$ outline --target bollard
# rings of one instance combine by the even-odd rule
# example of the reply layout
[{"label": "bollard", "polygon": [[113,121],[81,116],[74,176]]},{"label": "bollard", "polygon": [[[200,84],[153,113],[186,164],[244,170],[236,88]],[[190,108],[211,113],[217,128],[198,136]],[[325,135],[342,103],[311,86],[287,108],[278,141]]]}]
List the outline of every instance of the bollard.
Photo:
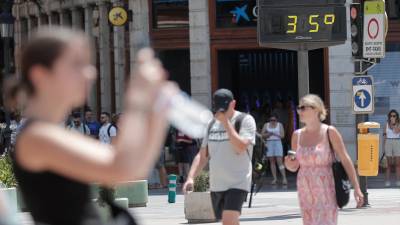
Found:
[{"label": "bollard", "polygon": [[177,176],[173,174],[170,174],[168,177],[169,182],[168,189],[169,187],[168,198],[168,202],[171,203],[175,203],[176,199],[176,188]]},{"label": "bollard", "polygon": [[358,153],[358,170],[360,185],[361,190],[364,196],[364,203],[363,207],[367,207],[370,206],[368,199],[368,176],[378,176],[379,160],[379,134],[370,132],[369,128],[370,129],[376,129],[380,128],[380,124],[375,122],[364,122],[358,124],[358,128],[360,131],[357,137]]}]

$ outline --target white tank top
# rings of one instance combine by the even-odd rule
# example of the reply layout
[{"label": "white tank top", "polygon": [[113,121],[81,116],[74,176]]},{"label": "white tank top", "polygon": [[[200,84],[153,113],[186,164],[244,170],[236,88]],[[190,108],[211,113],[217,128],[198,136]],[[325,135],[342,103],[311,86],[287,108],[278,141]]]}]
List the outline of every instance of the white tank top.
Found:
[{"label": "white tank top", "polygon": [[[266,128],[267,132],[276,134],[280,135],[280,125],[278,122],[277,125],[275,128],[271,128],[270,126],[270,122],[269,124],[268,122]],[[267,140],[267,141],[274,140],[280,140],[280,137],[273,135],[274,136],[270,136]]]},{"label": "white tank top", "polygon": [[394,130],[390,129],[389,123],[388,125],[387,123],[386,134],[386,138],[389,139],[399,139],[400,137],[400,133],[395,133]]}]

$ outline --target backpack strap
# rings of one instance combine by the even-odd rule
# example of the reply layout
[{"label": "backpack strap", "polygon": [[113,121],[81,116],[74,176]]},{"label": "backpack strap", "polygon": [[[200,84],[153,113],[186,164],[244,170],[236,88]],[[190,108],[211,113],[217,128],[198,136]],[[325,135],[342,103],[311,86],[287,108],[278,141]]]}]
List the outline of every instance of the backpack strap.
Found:
[{"label": "backpack strap", "polygon": [[107,133],[109,137],[111,137],[110,132],[111,128],[114,127],[115,127],[116,130],[117,128],[117,127],[111,123],[107,130]]},{"label": "backpack strap", "polygon": [[239,114],[234,124],[234,127],[237,133],[240,133],[240,131],[244,118],[248,115],[245,113],[240,113],[240,116]]},{"label": "backpack strap", "polygon": [[[207,129],[206,137],[209,138],[209,134],[211,129],[214,124],[215,124],[216,120],[214,117],[210,122]],[[206,156],[209,157],[210,157],[209,150],[208,151],[208,146],[207,144],[206,151]]]},{"label": "backpack strap", "polygon": [[[240,132],[241,127],[244,119],[247,115],[247,113],[240,113],[237,117],[235,123],[234,122],[234,127],[237,133],[239,134]],[[248,149],[246,149],[247,154],[250,160],[251,162],[252,160]]]},{"label": "backpack strap", "polygon": [[[84,134],[85,136],[87,131],[86,124],[86,123],[81,124],[83,125],[83,128]],[[90,135],[90,132],[89,133]]]}]

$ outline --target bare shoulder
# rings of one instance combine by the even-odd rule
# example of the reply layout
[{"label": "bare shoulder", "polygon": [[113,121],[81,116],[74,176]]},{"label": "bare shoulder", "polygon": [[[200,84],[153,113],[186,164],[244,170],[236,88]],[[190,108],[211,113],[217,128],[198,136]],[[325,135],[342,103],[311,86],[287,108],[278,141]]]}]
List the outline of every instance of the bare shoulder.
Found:
[{"label": "bare shoulder", "polygon": [[69,131],[60,126],[41,122],[35,122],[25,129],[19,136],[17,144],[16,159],[20,165],[29,170],[38,172],[46,169],[47,162],[51,160],[62,160],[74,155],[78,155],[82,148],[87,149],[87,152],[91,152],[94,146],[100,151],[101,147],[98,142],[73,131]]},{"label": "bare shoulder", "polygon": [[341,135],[339,131],[335,126],[331,125],[326,125],[325,123],[325,126],[327,126],[329,137],[334,138],[334,139],[341,138]]}]

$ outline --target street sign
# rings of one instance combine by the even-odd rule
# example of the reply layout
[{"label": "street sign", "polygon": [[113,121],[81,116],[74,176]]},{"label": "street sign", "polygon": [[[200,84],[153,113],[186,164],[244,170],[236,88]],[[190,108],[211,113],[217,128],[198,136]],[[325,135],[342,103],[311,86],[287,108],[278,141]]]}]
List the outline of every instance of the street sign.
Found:
[{"label": "street sign", "polygon": [[352,78],[353,94],[352,98],[353,106],[353,112],[356,114],[369,114],[374,112],[374,101],[373,84],[373,80],[372,76],[357,76]]},{"label": "street sign", "polygon": [[385,4],[383,0],[376,1],[364,1],[364,20],[363,51],[363,58],[384,58],[385,54],[385,9]]},{"label": "street sign", "polygon": [[122,7],[114,7],[110,10],[109,15],[109,20],[112,25],[117,26],[121,26],[125,25],[128,20],[128,14],[126,10]]}]

